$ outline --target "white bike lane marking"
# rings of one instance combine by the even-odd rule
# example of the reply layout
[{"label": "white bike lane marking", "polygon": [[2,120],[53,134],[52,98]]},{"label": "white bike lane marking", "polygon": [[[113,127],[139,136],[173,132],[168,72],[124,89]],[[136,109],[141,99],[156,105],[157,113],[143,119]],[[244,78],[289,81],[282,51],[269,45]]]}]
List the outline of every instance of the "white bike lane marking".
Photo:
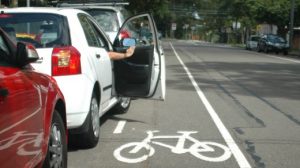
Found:
[{"label": "white bike lane marking", "polygon": [[241,151],[229,132],[214,109],[200,88],[192,75],[189,70],[184,63],[180,57],[177,53],[172,44],[171,42],[170,45],[172,49],[178,60],[183,67],[191,81],[199,97],[200,98],[211,117],[215,124],[219,130],[219,131],[223,137],[224,140],[230,149],[240,167],[243,168],[251,168],[251,166],[248,161],[244,155]]},{"label": "white bike lane marking", "polygon": [[[152,144],[170,149],[172,153],[179,154],[190,153],[195,157],[202,160],[212,162],[221,162],[226,160],[230,158],[232,153],[228,147],[218,143],[212,142],[208,142],[206,141],[202,142],[189,135],[199,133],[196,131],[177,131],[178,135],[154,135],[154,133],[160,132],[156,130],[154,131],[147,131],[148,136],[140,142],[133,142],[125,144],[121,146],[114,151],[114,155],[117,160],[127,163],[138,163],[146,160],[150,157],[154,155],[155,150]],[[176,145],[171,145],[167,143],[169,141],[158,141],[160,140],[164,140],[167,139],[177,139]],[[186,141],[193,142],[193,143],[190,147],[186,148]]]},{"label": "white bike lane marking", "polygon": [[127,121],[122,120],[120,121],[119,121],[113,133],[114,134],[121,134],[125,126],[126,122]]}]

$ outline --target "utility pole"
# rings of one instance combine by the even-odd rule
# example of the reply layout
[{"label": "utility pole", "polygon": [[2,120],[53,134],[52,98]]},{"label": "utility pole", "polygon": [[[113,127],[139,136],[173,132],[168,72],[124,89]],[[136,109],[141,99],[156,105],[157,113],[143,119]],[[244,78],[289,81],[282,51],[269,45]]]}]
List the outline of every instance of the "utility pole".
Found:
[{"label": "utility pole", "polygon": [[289,32],[290,30],[289,37],[289,45],[292,50],[293,47],[293,37],[294,31],[293,33],[294,25],[294,20],[295,4],[295,0],[291,0],[291,4],[290,17],[290,27]]}]

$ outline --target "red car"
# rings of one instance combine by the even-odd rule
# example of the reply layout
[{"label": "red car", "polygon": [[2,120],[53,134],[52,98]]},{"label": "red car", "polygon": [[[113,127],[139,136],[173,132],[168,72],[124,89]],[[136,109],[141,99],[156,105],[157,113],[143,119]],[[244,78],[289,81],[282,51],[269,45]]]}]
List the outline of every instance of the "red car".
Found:
[{"label": "red car", "polygon": [[35,72],[29,63],[37,60],[38,56],[33,46],[22,43],[16,44],[9,39],[8,35],[4,33],[0,28],[0,161],[1,167],[19,168],[24,167],[67,167],[67,144],[66,113],[64,98],[54,79],[50,76]]}]

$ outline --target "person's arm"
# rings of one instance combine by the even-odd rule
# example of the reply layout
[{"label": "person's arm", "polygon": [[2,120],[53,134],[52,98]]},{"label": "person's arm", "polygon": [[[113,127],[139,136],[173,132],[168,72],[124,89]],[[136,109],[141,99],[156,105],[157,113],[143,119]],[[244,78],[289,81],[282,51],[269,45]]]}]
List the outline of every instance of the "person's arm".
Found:
[{"label": "person's arm", "polygon": [[108,52],[110,59],[115,60],[119,60],[127,58],[132,56],[134,52],[135,48],[135,47],[132,46],[128,48],[125,53],[123,53],[111,51]]}]

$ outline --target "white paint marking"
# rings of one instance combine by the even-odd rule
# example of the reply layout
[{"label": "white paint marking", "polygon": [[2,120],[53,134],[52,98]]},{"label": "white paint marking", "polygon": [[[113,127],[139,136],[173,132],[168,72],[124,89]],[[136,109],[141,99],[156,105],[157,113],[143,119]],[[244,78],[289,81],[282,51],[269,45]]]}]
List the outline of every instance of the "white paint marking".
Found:
[{"label": "white paint marking", "polygon": [[287,58],[277,57],[279,56],[265,55],[272,58],[274,58],[279,59],[292,62],[299,63],[300,63],[300,61],[298,60],[291,59]]},{"label": "white paint marking", "polygon": [[123,121],[119,121],[113,133],[114,134],[118,134],[122,133],[123,130],[125,126],[126,122],[127,121],[121,120]]},{"label": "white paint marking", "polygon": [[232,152],[237,162],[241,168],[251,168],[251,166],[244,155],[241,151],[229,132],[214,109],[200,88],[192,75],[189,70],[179,56],[173,46],[171,42],[170,45],[174,52],[178,60],[181,64],[186,72],[186,73],[190,79],[193,85],[196,90],[198,95],[205,106],[212,119],[219,130],[225,141]]}]

